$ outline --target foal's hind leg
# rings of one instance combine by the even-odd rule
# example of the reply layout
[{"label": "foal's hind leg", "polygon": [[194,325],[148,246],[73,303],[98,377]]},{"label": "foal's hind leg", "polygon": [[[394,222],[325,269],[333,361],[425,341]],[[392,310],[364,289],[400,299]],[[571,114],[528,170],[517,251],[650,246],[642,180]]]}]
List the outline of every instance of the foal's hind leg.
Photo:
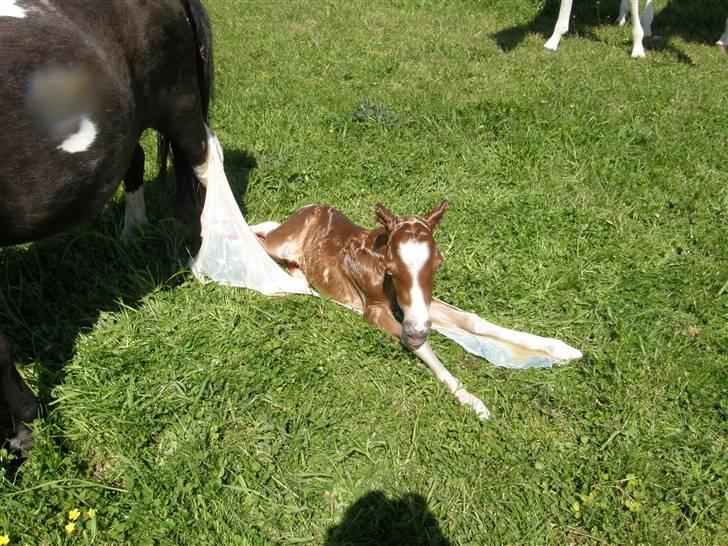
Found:
[{"label": "foal's hind leg", "polygon": [[140,144],[137,143],[131,162],[124,179],[125,195],[125,209],[124,224],[122,234],[127,237],[133,235],[136,230],[147,222],[144,194],[143,182],[144,170],[144,152]]},{"label": "foal's hind leg", "polygon": [[251,229],[256,236],[268,255],[275,260],[282,262],[288,267],[288,271],[292,276],[309,282],[302,270],[296,266],[300,263],[301,243],[298,238],[300,234],[300,224],[290,221],[297,216],[295,215],[282,224],[270,221],[251,226]]},{"label": "foal's hind leg", "polygon": [[35,396],[19,374],[12,359],[9,343],[4,333],[0,329],[0,381],[11,412],[15,431],[15,436],[10,443],[12,449],[22,452],[27,451],[31,446],[31,433],[26,423],[30,423],[37,417],[38,409],[38,404]]},{"label": "foal's hind leg", "polygon": [[439,323],[448,327],[455,327],[467,332],[500,340],[536,351],[544,352],[553,357],[560,360],[570,360],[582,357],[582,353],[557,339],[551,338],[546,338],[532,334],[511,330],[491,323],[474,314],[452,307],[434,298],[430,307],[430,313],[433,323]]}]

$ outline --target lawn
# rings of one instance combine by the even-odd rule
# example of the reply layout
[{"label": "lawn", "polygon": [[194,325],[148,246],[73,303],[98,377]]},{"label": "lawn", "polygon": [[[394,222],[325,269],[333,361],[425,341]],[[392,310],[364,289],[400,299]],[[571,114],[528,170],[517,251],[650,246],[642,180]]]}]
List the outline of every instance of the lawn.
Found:
[{"label": "lawn", "polygon": [[[14,346],[21,372],[44,401],[44,415],[35,426],[36,446],[21,466],[3,451],[0,466],[0,531],[14,544],[454,544],[726,544],[728,523],[728,58],[710,45],[722,32],[726,14],[721,2],[706,2],[706,13],[690,13],[688,2],[657,2],[654,29],[667,29],[664,38],[647,42],[648,58],[631,60],[630,31],[607,23],[618,11],[617,0],[576,5],[577,32],[568,33],[555,56],[541,51],[558,7],[538,0],[347,2],[208,1],[216,48],[216,93],[210,121],[224,147],[228,177],[250,224],[284,217],[305,204],[328,203],[368,227],[378,200],[399,214],[424,212],[446,197],[452,202],[437,236],[445,261],[436,281],[436,296],[503,326],[559,338],[585,352],[583,359],[550,369],[517,371],[495,368],[433,333],[432,344],[450,370],[489,407],[493,417],[484,423],[458,404],[422,363],[355,314],[323,298],[274,297],[197,282],[187,268],[186,228],[161,207],[152,161],[146,174],[152,221],[136,239],[122,241],[123,191],[94,222],[49,240],[0,251],[0,319]],[[63,531],[71,509],[82,511],[72,534]],[[2,403],[0,420],[7,434],[9,418]],[[153,158],[153,134],[144,143]]]}]

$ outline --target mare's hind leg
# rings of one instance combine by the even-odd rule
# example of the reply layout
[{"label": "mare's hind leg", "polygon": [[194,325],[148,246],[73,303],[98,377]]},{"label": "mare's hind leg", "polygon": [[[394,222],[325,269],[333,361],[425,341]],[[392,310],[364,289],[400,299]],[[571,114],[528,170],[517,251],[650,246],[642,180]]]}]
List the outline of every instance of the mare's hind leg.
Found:
[{"label": "mare's hind leg", "polygon": [[726,25],[724,34],[719,39],[716,43],[716,45],[721,51],[725,53],[728,46],[728,18],[726,21]]},{"label": "mare's hind leg", "polygon": [[[216,136],[205,124],[199,105],[195,105],[191,108],[178,111],[171,109],[167,117],[169,121],[159,129],[164,136],[163,142],[170,141],[171,143],[176,182],[175,201],[177,215],[194,226],[199,220],[204,200],[204,190],[198,186],[207,187],[208,181],[220,176],[224,177],[222,151]],[[160,151],[160,161],[166,162],[166,151]],[[167,146],[161,142],[161,146]]]},{"label": "mare's hind leg", "polygon": [[26,424],[31,422],[37,417],[38,409],[38,404],[35,396],[19,374],[12,359],[9,343],[4,333],[0,329],[0,382],[9,406],[15,430],[15,435],[10,444],[12,449],[22,452],[27,451],[31,446],[32,440],[30,430]]},{"label": "mare's hind leg", "polygon": [[145,204],[143,183],[144,169],[144,151],[138,142],[134,151],[131,163],[124,178],[125,196],[125,209],[124,224],[122,234],[127,237],[132,236],[140,226],[144,225],[147,221]]}]

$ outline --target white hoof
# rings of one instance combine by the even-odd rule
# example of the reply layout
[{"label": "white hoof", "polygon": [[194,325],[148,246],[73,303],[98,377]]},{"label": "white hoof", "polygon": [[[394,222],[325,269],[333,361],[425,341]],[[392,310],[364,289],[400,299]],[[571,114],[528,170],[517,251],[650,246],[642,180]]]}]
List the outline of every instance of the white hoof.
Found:
[{"label": "white hoof", "polygon": [[463,389],[459,389],[455,394],[456,398],[464,405],[471,407],[482,421],[490,417],[490,412],[481,400],[471,394]]},{"label": "white hoof", "polygon": [[548,53],[553,53],[557,51],[560,40],[560,38],[556,38],[552,37],[544,44],[544,50]]}]

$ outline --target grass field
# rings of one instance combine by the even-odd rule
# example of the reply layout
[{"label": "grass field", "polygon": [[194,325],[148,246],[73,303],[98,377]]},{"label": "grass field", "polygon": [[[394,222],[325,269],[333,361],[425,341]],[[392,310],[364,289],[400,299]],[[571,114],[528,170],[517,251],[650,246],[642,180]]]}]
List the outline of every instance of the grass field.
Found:
[{"label": "grass field", "polygon": [[[309,202],[332,204],[363,225],[373,225],[373,205],[379,200],[398,213],[424,212],[445,197],[452,203],[437,237],[446,261],[436,282],[436,296],[505,326],[562,339],[586,353],[584,359],[555,368],[518,372],[495,368],[433,334],[433,345],[451,371],[488,405],[494,418],[482,423],[458,404],[417,359],[352,313],[326,300],[302,297],[268,298],[247,291],[199,284],[186,268],[185,227],[160,210],[152,161],[147,164],[152,222],[136,240],[120,241],[123,192],[94,223],[44,242],[0,251],[0,320],[15,346],[21,372],[44,401],[45,415],[36,425],[36,447],[21,466],[4,452],[0,466],[0,532],[14,544],[453,544],[727,544],[728,526],[728,58],[709,45],[721,34],[726,10],[716,0],[687,31],[686,2],[658,2],[654,29],[667,29],[665,38],[648,43],[648,59],[630,60],[629,30],[606,23],[617,13],[618,0],[576,5],[577,32],[565,36],[557,55],[545,56],[541,47],[558,8],[536,0],[351,2],[254,2],[211,0],[207,3],[214,26],[217,87],[211,122],[225,149],[227,174],[249,222],[280,219]],[[82,510],[72,534],[63,531],[71,509]],[[7,431],[9,420],[3,403],[0,420]]]}]

